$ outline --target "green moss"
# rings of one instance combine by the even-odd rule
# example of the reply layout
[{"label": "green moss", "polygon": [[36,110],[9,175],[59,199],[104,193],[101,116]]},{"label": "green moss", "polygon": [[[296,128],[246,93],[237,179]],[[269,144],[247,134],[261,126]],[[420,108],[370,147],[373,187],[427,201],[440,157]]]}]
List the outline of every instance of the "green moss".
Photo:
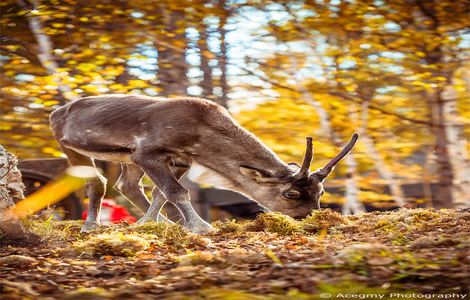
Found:
[{"label": "green moss", "polygon": [[[434,230],[438,226],[448,226],[451,222],[450,220],[446,221],[448,211],[443,210],[437,211],[433,209],[402,209],[392,213],[388,213],[381,215],[374,216],[376,221],[374,228],[388,237],[394,245],[405,245],[413,241],[413,239],[409,237],[421,230],[430,231]],[[456,216],[452,216],[452,220],[454,220]]]},{"label": "green moss", "polygon": [[51,215],[48,219],[44,220],[38,219],[27,219],[23,220],[23,224],[27,229],[41,237],[42,240],[53,240],[57,241],[72,240],[79,238],[82,221],[71,220],[65,221],[54,221]]},{"label": "green moss", "polygon": [[109,292],[101,288],[93,287],[88,288],[82,287],[75,290],[71,291],[66,294],[65,299],[70,300],[91,300],[108,299],[112,298],[112,294]]},{"label": "green moss", "polygon": [[143,251],[149,247],[150,242],[136,235],[131,235],[129,234],[125,235],[122,233],[118,232],[116,233],[107,233],[89,236],[87,240],[74,242],[73,246],[76,251],[82,253],[87,253],[96,256],[108,255],[130,257],[141,251]]},{"label": "green moss", "polygon": [[303,232],[302,228],[301,223],[288,216],[284,215],[280,213],[265,213],[258,216],[257,219],[250,224],[245,227],[245,229],[253,231],[266,231],[280,234],[281,235],[290,235]]},{"label": "green moss", "polygon": [[376,224],[375,229],[389,237],[393,245],[404,245],[409,241],[406,235],[409,231],[408,227],[399,222],[392,222],[387,219],[379,219]]},{"label": "green moss", "polygon": [[174,223],[160,222],[148,222],[144,224],[139,226],[132,226],[125,229],[125,232],[130,234],[135,233],[139,233],[151,235],[164,240],[168,243],[173,244],[181,244],[187,241],[188,237],[191,234],[178,224]]},{"label": "green moss", "polygon": [[433,209],[416,209],[408,211],[411,218],[412,224],[415,225],[424,222],[430,221],[436,219],[437,219],[442,216],[438,212]]},{"label": "green moss", "polygon": [[180,265],[207,265],[221,261],[219,257],[213,253],[209,251],[196,251],[194,252],[190,252],[177,258]]},{"label": "green moss", "polygon": [[212,224],[214,227],[218,229],[217,235],[229,234],[236,234],[244,232],[245,227],[247,224],[247,222],[239,221],[237,221],[233,219],[229,220],[223,221],[217,221]]},{"label": "green moss", "polygon": [[347,224],[346,220],[339,213],[334,211],[330,209],[324,209],[320,210],[315,210],[312,214],[301,221],[301,225],[306,232],[314,233],[318,233],[322,231],[328,230],[333,227],[337,227],[338,226]]}]

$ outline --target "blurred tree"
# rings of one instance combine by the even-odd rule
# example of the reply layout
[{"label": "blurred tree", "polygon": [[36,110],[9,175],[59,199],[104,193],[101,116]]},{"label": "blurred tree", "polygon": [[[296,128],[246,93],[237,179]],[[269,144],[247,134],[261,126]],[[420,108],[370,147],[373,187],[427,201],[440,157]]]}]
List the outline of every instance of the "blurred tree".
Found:
[{"label": "blurred tree", "polygon": [[[1,79],[0,98],[0,142],[13,151],[18,148],[20,157],[61,155],[48,129],[48,115],[55,107],[74,98],[106,93],[130,93],[154,96],[189,95],[207,97],[232,110],[240,121],[288,160],[301,160],[304,136],[317,132],[315,164],[325,163],[353,131],[360,131],[361,137],[357,150],[336,171],[338,182],[347,188],[348,201],[345,211],[360,211],[360,201],[394,200],[401,205],[403,201],[400,185],[409,181],[437,181],[440,189],[434,197],[436,207],[470,206],[468,142],[470,110],[468,106],[469,10],[468,1],[378,0],[344,1],[287,1],[165,0],[107,1],[7,0],[0,3],[2,14],[0,48]],[[383,184],[390,186],[392,198],[384,192]]]},{"label": "blurred tree", "polygon": [[208,43],[209,32],[207,26],[202,19],[199,24],[199,37],[198,42],[200,61],[200,67],[203,74],[203,78],[201,82],[202,96],[209,99],[214,99],[214,92],[213,71],[210,65],[210,59],[214,54],[209,50]]},{"label": "blurred tree", "polygon": [[228,99],[230,90],[228,82],[228,72],[227,68],[228,56],[227,31],[225,27],[229,18],[233,13],[234,9],[228,7],[225,0],[218,0],[217,5],[219,17],[218,26],[218,30],[220,41],[220,51],[218,55],[218,64],[220,71],[220,86],[221,94],[218,103],[223,106],[227,108]]},{"label": "blurred tree", "polygon": [[[394,171],[399,171],[400,177],[417,178],[414,174],[402,172],[403,164],[410,166],[421,160],[423,145],[431,142],[429,136],[435,137],[439,190],[435,197],[435,207],[453,207],[452,194],[461,191],[455,199],[467,199],[468,192],[464,192],[468,175],[463,169],[467,169],[468,157],[465,153],[468,146],[462,138],[463,128],[458,110],[458,98],[441,102],[443,87],[449,85],[454,73],[468,57],[468,46],[462,42],[462,34],[469,28],[468,7],[464,1],[398,1],[316,2],[289,1],[280,3],[260,2],[258,8],[284,12],[286,17],[269,20],[270,35],[282,42],[273,58],[267,61],[265,57],[255,62],[264,70],[264,75],[258,77],[280,88],[297,89],[301,86],[307,86],[307,92],[302,92],[303,100],[309,92],[314,99],[323,93],[339,98],[343,107],[350,106],[352,113],[348,109],[339,111],[337,106],[331,104],[334,98],[327,97],[324,102],[314,104],[321,122],[325,125],[329,111],[336,110],[330,119],[331,124],[348,122],[350,127],[360,129],[368,156],[362,164],[371,159],[380,176],[388,181],[395,200],[403,204],[402,193]],[[304,61],[296,69],[302,79],[292,79],[292,74],[279,75],[286,69],[282,62],[295,55]],[[351,120],[355,110],[362,110],[362,117]],[[454,102],[454,109],[441,107]],[[449,116],[446,122],[442,112],[446,110]],[[451,182],[458,173],[459,180]],[[380,149],[376,145],[375,140],[380,141]],[[307,79],[304,74],[315,76]],[[373,111],[374,120],[369,117]],[[450,157],[449,152],[457,154]],[[327,109],[319,110],[322,106]]]},{"label": "blurred tree", "polygon": [[185,4],[184,6],[185,1],[180,2],[174,1],[162,1],[158,3],[156,14],[162,20],[163,26],[155,37],[155,46],[158,52],[158,75],[160,94],[164,96],[177,96],[186,95],[189,85],[189,81],[187,75],[188,68],[186,60],[186,50],[188,42],[185,33],[187,28],[185,16],[187,12]]}]

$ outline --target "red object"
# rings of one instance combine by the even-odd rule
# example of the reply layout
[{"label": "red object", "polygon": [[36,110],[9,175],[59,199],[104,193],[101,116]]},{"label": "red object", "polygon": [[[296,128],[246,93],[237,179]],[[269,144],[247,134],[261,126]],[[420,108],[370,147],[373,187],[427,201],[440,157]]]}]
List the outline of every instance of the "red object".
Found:
[{"label": "red object", "polygon": [[[137,220],[134,216],[130,215],[126,208],[120,205],[117,205],[114,200],[108,199],[103,199],[102,204],[100,218],[100,222],[103,224],[114,224],[124,222],[129,224],[137,222]],[[82,215],[83,220],[85,220],[89,211],[85,210]]]}]

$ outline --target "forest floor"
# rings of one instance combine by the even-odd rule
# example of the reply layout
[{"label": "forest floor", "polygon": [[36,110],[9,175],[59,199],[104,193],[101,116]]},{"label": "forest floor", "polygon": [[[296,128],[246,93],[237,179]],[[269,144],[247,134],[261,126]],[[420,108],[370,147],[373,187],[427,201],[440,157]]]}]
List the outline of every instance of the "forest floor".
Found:
[{"label": "forest floor", "polygon": [[91,234],[79,234],[80,221],[30,221],[26,225],[42,236],[43,241],[36,247],[0,247],[0,299],[329,299],[375,298],[380,299],[467,299],[469,283],[470,247],[470,211],[405,209],[395,212],[371,213],[346,217],[329,210],[318,211],[303,221],[297,221],[278,214],[265,214],[252,221],[237,221],[215,222],[218,232],[206,235],[192,235],[177,225],[153,223],[138,227],[119,225],[104,227]]}]

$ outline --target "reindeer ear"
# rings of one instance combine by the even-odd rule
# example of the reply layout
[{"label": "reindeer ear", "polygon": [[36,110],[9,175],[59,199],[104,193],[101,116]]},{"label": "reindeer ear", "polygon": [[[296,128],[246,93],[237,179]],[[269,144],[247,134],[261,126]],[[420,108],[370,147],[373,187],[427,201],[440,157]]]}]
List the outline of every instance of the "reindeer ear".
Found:
[{"label": "reindeer ear", "polygon": [[248,166],[242,164],[239,168],[240,172],[245,176],[259,183],[274,183],[281,182],[279,178],[275,177],[267,171]]}]

